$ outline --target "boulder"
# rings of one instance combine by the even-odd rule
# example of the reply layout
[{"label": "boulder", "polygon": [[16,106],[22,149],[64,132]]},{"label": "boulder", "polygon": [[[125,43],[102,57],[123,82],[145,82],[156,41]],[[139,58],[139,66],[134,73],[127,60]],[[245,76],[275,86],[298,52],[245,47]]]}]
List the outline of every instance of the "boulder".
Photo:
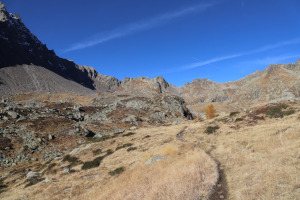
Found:
[{"label": "boulder", "polygon": [[39,177],[41,175],[37,172],[31,171],[30,172],[26,174],[25,178],[28,180],[32,179],[33,178]]}]

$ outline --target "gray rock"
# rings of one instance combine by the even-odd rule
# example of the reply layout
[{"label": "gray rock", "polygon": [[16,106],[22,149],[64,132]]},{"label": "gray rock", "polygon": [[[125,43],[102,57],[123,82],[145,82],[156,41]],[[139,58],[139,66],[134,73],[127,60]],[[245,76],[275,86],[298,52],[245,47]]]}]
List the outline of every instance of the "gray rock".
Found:
[{"label": "gray rock", "polygon": [[170,156],[158,155],[157,155],[149,159],[145,162],[145,165],[153,164],[154,163],[167,158]]},{"label": "gray rock", "polygon": [[98,133],[97,133],[92,137],[95,138],[102,138],[103,137],[102,134]]},{"label": "gray rock", "polygon": [[125,129],[120,129],[116,127],[114,127],[113,132],[115,134],[124,133],[125,131]]},{"label": "gray rock", "polygon": [[36,177],[39,177],[41,175],[37,172],[32,171],[28,173],[27,173],[25,177],[28,181],[29,180]]},{"label": "gray rock", "polygon": [[173,125],[177,125],[181,123],[181,121],[177,120],[176,120],[171,124]]},{"label": "gray rock", "polygon": [[53,179],[46,177],[44,181],[44,182],[49,183],[47,182],[51,182],[55,179]]},{"label": "gray rock", "polygon": [[124,122],[128,122],[134,125],[138,125],[137,121],[136,116],[132,115],[130,115],[128,116],[121,121]]},{"label": "gray rock", "polygon": [[74,155],[78,153],[83,150],[90,148],[92,144],[89,144],[84,147],[81,147],[73,149],[69,154],[72,155]]},{"label": "gray rock", "polygon": [[69,191],[77,189],[77,187],[67,187],[69,188],[64,188],[64,191]]},{"label": "gray rock", "polygon": [[134,126],[129,129],[131,130],[135,130],[139,129],[135,126]]},{"label": "gray rock", "polygon": [[91,175],[83,176],[82,178],[86,179],[93,178],[97,178],[101,177],[101,174],[94,174],[96,175]]},{"label": "gray rock", "polygon": [[18,118],[18,113],[12,111],[8,111],[7,114],[9,115],[14,119]]},{"label": "gray rock", "polygon": [[67,174],[71,172],[71,169],[69,168],[65,168],[63,171],[64,174]]}]

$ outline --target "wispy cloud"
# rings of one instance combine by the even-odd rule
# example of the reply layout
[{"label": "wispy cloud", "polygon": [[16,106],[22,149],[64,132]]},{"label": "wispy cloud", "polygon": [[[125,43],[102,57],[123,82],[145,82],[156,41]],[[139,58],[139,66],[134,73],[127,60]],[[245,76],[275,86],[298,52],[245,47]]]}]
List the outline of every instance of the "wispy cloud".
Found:
[{"label": "wispy cloud", "polygon": [[274,44],[264,46],[247,52],[239,53],[241,54],[236,54],[225,56],[223,56],[211,59],[198,62],[193,62],[195,63],[190,64],[180,67],[180,70],[186,70],[195,68],[218,62],[235,58],[245,56],[263,52],[274,49],[290,45],[299,44],[300,42],[300,38],[295,38],[295,39],[282,42]]},{"label": "wispy cloud", "polygon": [[128,24],[122,27],[117,28],[114,30],[110,31],[106,34],[100,33],[91,37],[87,40],[76,44],[65,50],[64,49],[64,53],[65,53],[90,47],[119,38],[139,32],[154,28],[161,25],[165,24],[170,21],[184,16],[189,14],[196,13],[200,13],[205,11],[209,8],[215,5],[216,4],[211,3],[209,4],[201,4],[194,6],[188,7],[177,11],[166,13],[156,17],[149,19]]}]

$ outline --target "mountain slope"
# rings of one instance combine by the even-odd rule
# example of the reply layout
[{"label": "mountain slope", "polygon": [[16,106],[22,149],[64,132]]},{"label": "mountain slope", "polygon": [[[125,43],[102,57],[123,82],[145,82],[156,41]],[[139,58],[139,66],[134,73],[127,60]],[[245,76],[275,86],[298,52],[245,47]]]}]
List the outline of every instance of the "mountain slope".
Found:
[{"label": "mountain slope", "polygon": [[25,92],[73,92],[86,94],[91,93],[115,92],[121,95],[128,95],[145,96],[149,97],[162,94],[167,95],[177,95],[183,97],[188,104],[197,104],[215,102],[232,104],[239,107],[281,99],[292,99],[300,96],[300,60],[293,64],[283,64],[271,65],[263,71],[258,71],[238,81],[223,83],[217,83],[207,79],[195,79],[192,83],[188,83],[181,87],[177,87],[169,83],[162,77],[156,77],[152,79],[143,77],[135,78],[125,78],[122,82],[114,77],[99,74],[94,68],[85,66],[80,66],[69,60],[58,57],[53,50],[48,50],[46,46],[39,41],[25,26],[18,15],[8,13],[0,1],[0,94],[13,94]]},{"label": "mountain slope", "polygon": [[92,90],[100,92],[106,91],[118,86],[119,81],[115,78],[101,75],[88,67],[80,66],[69,60],[58,57],[53,50],[49,50],[46,46],[39,41],[37,37],[32,34],[26,27],[19,16],[15,14],[8,13],[3,4],[0,1],[0,90],[1,94],[14,94],[22,92],[30,92],[34,91],[39,92],[63,92],[67,91],[81,93],[89,93],[93,92]]}]

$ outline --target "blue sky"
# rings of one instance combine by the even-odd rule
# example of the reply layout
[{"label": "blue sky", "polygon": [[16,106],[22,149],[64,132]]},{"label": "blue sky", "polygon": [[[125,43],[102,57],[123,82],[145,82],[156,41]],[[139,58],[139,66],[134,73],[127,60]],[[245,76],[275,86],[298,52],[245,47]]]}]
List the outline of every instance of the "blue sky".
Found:
[{"label": "blue sky", "polygon": [[169,82],[177,86],[182,86],[187,82],[191,82],[196,78],[206,78],[218,82],[234,81],[258,70],[262,70],[272,63],[285,63],[296,62],[300,57],[300,0],[294,0],[155,0],[25,0],[2,0],[9,12],[19,14],[25,24],[49,49],[53,49],[58,56],[74,60],[77,64],[91,66],[102,74],[114,76],[118,78],[143,76],[152,78],[161,75]]}]

